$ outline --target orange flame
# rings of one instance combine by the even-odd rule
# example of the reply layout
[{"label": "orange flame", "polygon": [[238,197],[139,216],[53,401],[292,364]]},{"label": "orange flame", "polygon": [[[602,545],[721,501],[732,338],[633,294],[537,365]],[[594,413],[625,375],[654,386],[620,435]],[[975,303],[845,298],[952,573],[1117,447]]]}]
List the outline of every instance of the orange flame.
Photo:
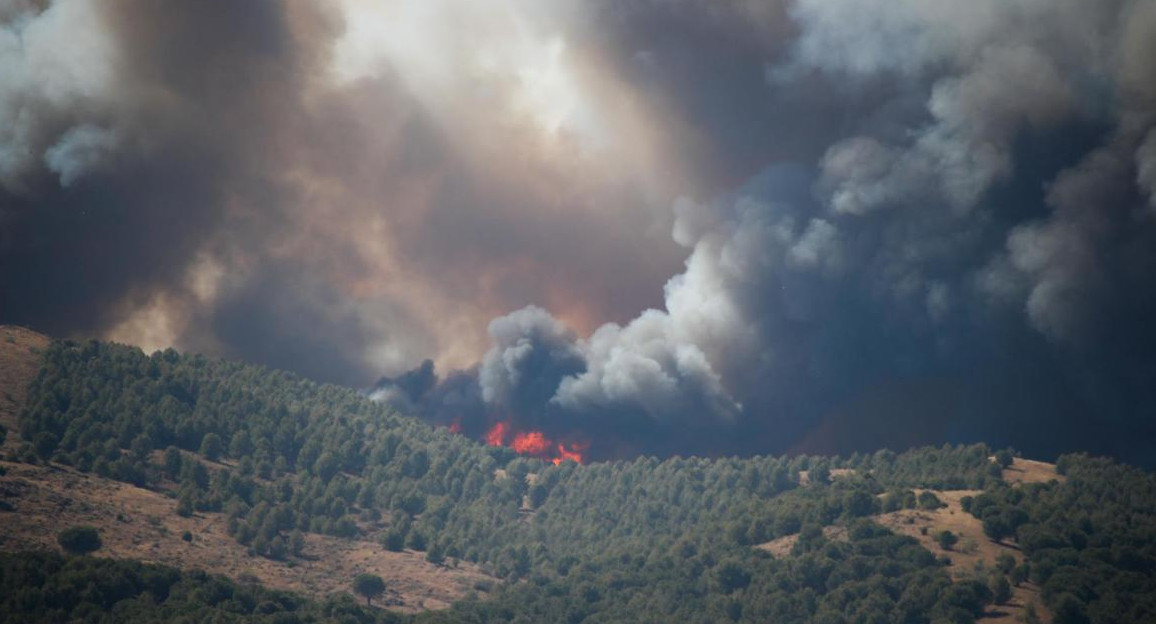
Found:
[{"label": "orange flame", "polygon": [[566,460],[571,460],[580,464],[584,461],[582,453],[588,445],[571,444],[569,448],[562,444],[558,444],[557,449],[558,455],[551,460],[556,466]]},{"label": "orange flame", "polygon": [[[582,464],[585,451],[589,447],[589,443],[565,443],[553,441],[540,431],[531,430],[514,433],[509,445],[515,452],[552,462],[557,465],[568,459]],[[500,421],[493,424],[484,436],[485,443],[492,446],[505,446],[511,434],[509,422]]]},{"label": "orange flame", "polygon": [[541,455],[550,451],[551,443],[542,432],[536,431],[529,431],[531,432],[518,433],[510,446],[518,453],[537,456]]},{"label": "orange flame", "polygon": [[454,420],[449,426],[448,428],[451,433],[460,434],[462,430],[461,424],[459,420]]},{"label": "orange flame", "polygon": [[508,424],[504,422],[497,422],[489,429],[485,435],[485,440],[488,445],[495,446],[504,446]]}]

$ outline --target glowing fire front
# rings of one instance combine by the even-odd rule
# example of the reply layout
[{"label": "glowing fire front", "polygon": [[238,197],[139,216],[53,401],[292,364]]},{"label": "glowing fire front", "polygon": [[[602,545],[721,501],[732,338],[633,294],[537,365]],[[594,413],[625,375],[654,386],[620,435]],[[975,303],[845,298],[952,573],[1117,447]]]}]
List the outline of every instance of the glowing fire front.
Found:
[{"label": "glowing fire front", "polygon": [[571,460],[579,463],[583,463],[583,455],[590,444],[554,442],[541,431],[529,431],[513,433],[512,437],[509,423],[500,421],[491,426],[483,438],[487,444],[493,446],[508,446],[520,454],[535,457],[558,464],[566,460]]}]

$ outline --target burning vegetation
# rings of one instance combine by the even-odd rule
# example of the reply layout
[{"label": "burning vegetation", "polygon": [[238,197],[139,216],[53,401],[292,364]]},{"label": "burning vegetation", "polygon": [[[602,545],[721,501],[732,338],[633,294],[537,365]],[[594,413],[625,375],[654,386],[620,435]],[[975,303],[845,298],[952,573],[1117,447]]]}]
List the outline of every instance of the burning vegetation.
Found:
[{"label": "burning vegetation", "polygon": [[[482,441],[491,446],[506,446],[521,454],[553,462],[557,465],[568,459],[583,464],[583,455],[589,447],[589,443],[581,442],[562,442],[551,439],[544,432],[533,430],[515,432],[508,421],[497,421],[485,433]],[[456,430],[451,425],[451,431]]]}]

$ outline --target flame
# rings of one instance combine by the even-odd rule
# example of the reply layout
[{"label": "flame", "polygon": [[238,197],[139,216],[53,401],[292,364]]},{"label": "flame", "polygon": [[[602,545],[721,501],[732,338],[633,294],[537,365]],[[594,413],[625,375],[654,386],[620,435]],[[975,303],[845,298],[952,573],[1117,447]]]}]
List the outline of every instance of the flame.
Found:
[{"label": "flame", "polygon": [[460,434],[462,430],[460,420],[454,420],[449,426],[448,428],[451,433]]},{"label": "flame", "polygon": [[485,443],[492,446],[505,446],[510,439],[509,445],[515,452],[552,462],[557,465],[569,459],[578,463],[583,462],[585,452],[590,444],[574,442],[570,443],[556,442],[548,437],[541,431],[532,430],[514,433],[510,440],[511,429],[510,424],[504,421],[498,421],[491,426],[484,436]]},{"label": "flame", "polygon": [[508,426],[507,423],[499,421],[490,428],[485,435],[485,440],[488,445],[495,446],[504,446]]},{"label": "flame", "polygon": [[581,464],[583,461],[583,453],[589,444],[578,445],[580,444],[571,444],[568,449],[564,444],[559,443],[557,447],[558,455],[552,459],[553,463],[557,465],[566,460],[571,460]]},{"label": "flame", "polygon": [[517,453],[537,456],[550,451],[551,443],[542,432],[535,431],[516,434],[511,446]]}]

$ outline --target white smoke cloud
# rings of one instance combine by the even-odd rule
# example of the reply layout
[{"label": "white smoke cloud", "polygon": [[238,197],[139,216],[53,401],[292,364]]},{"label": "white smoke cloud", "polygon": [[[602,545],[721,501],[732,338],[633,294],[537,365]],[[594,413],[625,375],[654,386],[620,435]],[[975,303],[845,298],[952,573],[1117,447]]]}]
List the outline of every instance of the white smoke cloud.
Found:
[{"label": "white smoke cloud", "polygon": [[117,148],[119,140],[117,134],[110,130],[89,124],[83,124],[71,128],[51,147],[45,152],[44,161],[48,168],[59,175],[61,186],[67,187],[83,175],[97,167]]},{"label": "white smoke cloud", "polygon": [[55,0],[40,12],[32,5],[14,5],[11,12],[6,11],[0,24],[0,57],[3,69],[0,73],[0,186],[11,191],[25,188],[27,176],[36,172],[43,163],[59,175],[62,184],[70,183],[114,148],[116,141],[110,130],[98,130],[102,121],[114,114],[117,104],[115,89],[117,58],[115,43],[104,25],[97,0]]}]

